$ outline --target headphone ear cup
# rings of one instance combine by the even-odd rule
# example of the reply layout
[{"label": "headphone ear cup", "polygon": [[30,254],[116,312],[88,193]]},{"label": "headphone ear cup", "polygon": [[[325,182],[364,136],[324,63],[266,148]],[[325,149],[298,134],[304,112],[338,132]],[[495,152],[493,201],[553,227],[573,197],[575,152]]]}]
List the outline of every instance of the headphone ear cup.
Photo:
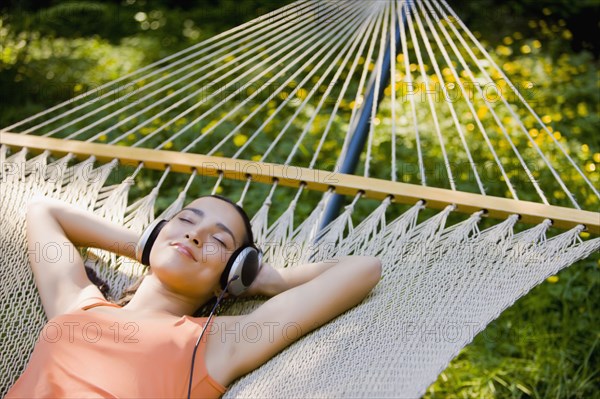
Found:
[{"label": "headphone ear cup", "polygon": [[228,262],[221,276],[220,282],[222,290],[226,287],[228,282],[237,275],[239,277],[230,283],[227,290],[230,295],[238,296],[244,292],[252,283],[258,274],[260,263],[261,253],[255,246],[246,246],[240,248],[233,253]]},{"label": "headphone ear cup", "polygon": [[151,250],[157,237],[161,230],[166,224],[168,220],[161,219],[157,219],[150,224],[144,231],[141,236],[137,244],[136,249],[136,259],[141,263],[147,266],[151,265],[150,264],[150,256]]}]

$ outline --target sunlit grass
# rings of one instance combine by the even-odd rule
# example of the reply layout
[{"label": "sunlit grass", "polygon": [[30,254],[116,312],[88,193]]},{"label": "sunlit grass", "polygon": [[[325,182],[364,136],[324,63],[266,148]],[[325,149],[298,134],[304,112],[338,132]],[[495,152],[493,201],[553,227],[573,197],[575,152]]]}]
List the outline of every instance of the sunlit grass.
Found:
[{"label": "sunlit grass", "polygon": [[598,352],[600,336],[597,326],[599,321],[596,311],[600,305],[600,298],[597,294],[600,281],[600,256],[597,254],[562,271],[554,278],[541,284],[503,313],[482,332],[456,357],[428,390],[425,398],[597,398],[600,379]]}]

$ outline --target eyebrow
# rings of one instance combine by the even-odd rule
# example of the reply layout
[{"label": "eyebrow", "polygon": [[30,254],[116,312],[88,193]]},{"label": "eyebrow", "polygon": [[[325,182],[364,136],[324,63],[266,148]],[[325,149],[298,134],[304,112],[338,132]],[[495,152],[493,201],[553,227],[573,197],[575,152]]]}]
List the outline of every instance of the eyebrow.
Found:
[{"label": "eyebrow", "polygon": [[[237,243],[235,237],[233,233],[227,226],[220,222],[217,222],[216,225],[219,229],[229,234],[231,237],[233,241],[234,245],[234,247],[237,247]],[[180,210],[183,211],[187,210],[194,213],[200,217],[204,217],[206,213],[202,210],[197,208],[187,207]]]}]

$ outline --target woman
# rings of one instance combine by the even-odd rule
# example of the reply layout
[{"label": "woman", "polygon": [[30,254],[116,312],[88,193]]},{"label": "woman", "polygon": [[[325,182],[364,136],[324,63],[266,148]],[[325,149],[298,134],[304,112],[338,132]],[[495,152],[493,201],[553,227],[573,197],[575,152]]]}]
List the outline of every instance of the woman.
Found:
[{"label": "woman", "polygon": [[354,256],[290,268],[276,269],[267,264],[263,265],[246,294],[270,296],[269,300],[248,315],[215,317],[198,347],[190,385],[190,371],[194,346],[207,319],[192,317],[196,310],[221,292],[220,276],[234,249],[253,241],[248,218],[241,208],[224,198],[208,196],[196,199],[163,226],[151,250],[149,271],[130,301],[124,306],[109,303],[87,277],[81,256],[75,247],[97,247],[134,259],[137,235],[128,229],[58,201],[48,199],[36,200],[29,206],[27,216],[27,234],[30,262],[48,321],[41,333],[26,370],[9,391],[6,397],[186,397],[191,384],[191,397],[219,397],[234,380],[260,366],[295,340],[359,303],[380,280],[381,264],[377,258]]}]

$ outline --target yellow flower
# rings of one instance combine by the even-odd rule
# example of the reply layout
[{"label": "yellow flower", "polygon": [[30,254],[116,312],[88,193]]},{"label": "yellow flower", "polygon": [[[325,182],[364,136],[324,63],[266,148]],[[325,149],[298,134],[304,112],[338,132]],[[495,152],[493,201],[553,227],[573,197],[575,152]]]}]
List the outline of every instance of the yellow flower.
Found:
[{"label": "yellow flower", "polygon": [[547,280],[548,282],[553,284],[558,282],[559,281],[559,277],[555,275],[553,276],[551,276],[547,278]]},{"label": "yellow flower", "polygon": [[586,103],[581,102],[577,104],[577,113],[581,116],[586,116],[588,115],[588,111]]},{"label": "yellow flower", "polygon": [[477,115],[480,119],[484,118],[487,113],[488,110],[487,107],[483,106],[480,106],[477,111]]},{"label": "yellow flower", "polygon": [[241,134],[236,134],[233,139],[234,144],[238,147],[240,147],[246,143],[248,139],[249,138],[245,135]]},{"label": "yellow flower", "polygon": [[512,49],[509,47],[502,45],[498,46],[497,45],[496,52],[499,53],[499,54],[507,56],[512,54]]}]

